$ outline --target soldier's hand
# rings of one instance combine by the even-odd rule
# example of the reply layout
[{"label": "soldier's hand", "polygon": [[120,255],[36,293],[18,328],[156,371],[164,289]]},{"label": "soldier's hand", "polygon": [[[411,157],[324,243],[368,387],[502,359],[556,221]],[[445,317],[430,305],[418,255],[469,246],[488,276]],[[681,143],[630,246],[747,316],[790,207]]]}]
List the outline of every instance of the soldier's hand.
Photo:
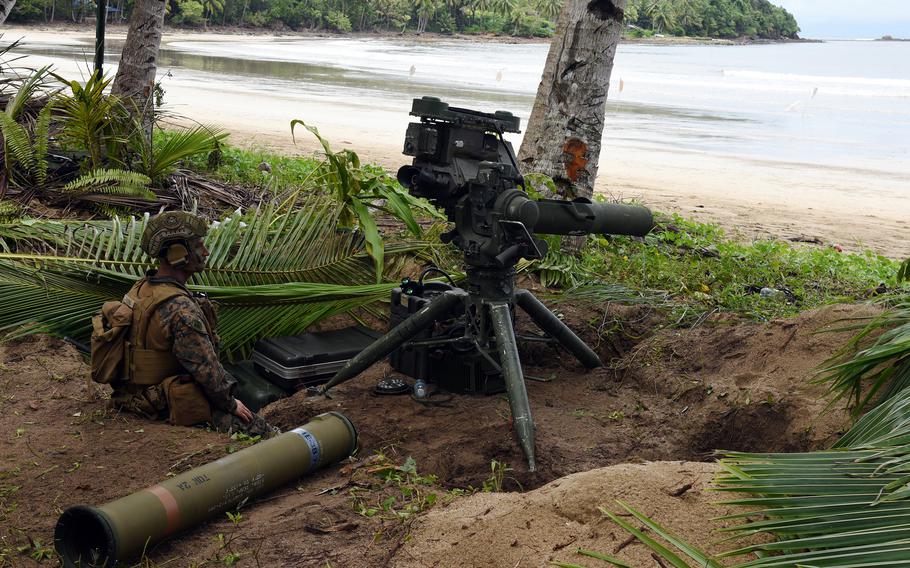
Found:
[{"label": "soldier's hand", "polygon": [[253,418],[253,414],[243,402],[235,398],[236,405],[233,414],[238,417],[246,423],[249,423]]}]

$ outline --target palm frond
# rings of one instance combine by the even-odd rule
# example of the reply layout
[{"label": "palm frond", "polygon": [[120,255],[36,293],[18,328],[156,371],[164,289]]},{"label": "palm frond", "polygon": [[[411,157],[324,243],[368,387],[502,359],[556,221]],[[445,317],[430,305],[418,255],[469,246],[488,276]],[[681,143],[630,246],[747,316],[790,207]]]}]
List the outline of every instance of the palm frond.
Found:
[{"label": "palm frond", "polygon": [[142,172],[156,182],[173,173],[181,161],[196,155],[213,151],[217,148],[220,141],[227,137],[228,133],[219,127],[207,125],[197,125],[195,127],[171,133],[159,143],[153,147],[147,143],[146,137],[140,136],[132,139],[140,145],[137,149],[140,157]]},{"label": "palm frond", "polygon": [[[317,320],[386,299],[394,283],[389,281],[375,283],[370,256],[359,233],[337,230],[337,210],[331,202],[311,198],[309,206],[289,212],[272,206],[244,214],[237,212],[212,226],[205,240],[211,254],[206,271],[193,277],[189,288],[207,293],[222,304],[219,327],[223,353],[230,358],[244,355],[259,337],[300,333]],[[151,260],[138,248],[146,218],[89,223],[44,221],[16,229],[0,226],[0,237],[16,246],[10,252],[0,253],[0,293],[11,300],[0,304],[0,332],[21,334],[44,330],[83,338],[90,332],[90,317],[104,301],[122,296],[131,284],[153,266]],[[389,244],[387,255],[398,255],[419,250],[427,243]]]},{"label": "palm frond", "polygon": [[[20,217],[22,210],[22,206],[16,202],[11,200],[0,200],[0,223],[6,223]],[[0,238],[0,246],[3,246],[2,238]]]},{"label": "palm frond", "polygon": [[[625,503],[619,500],[618,504],[644,525],[697,563],[696,566],[704,568],[722,568],[721,564],[706,553],[687,543],[667,529]],[[649,537],[604,507],[599,507],[600,512],[630,532],[648,545],[663,558],[678,568],[691,568],[684,560],[657,541]]]},{"label": "palm frond", "polygon": [[[847,397],[852,401],[854,412],[857,416],[875,403],[885,400],[910,385],[910,302],[902,301],[867,322],[853,338],[830,359],[816,382],[826,384],[836,400]],[[880,330],[886,330],[873,341],[869,340]]]},{"label": "palm frond", "polygon": [[11,170],[12,162],[18,162],[26,172],[31,171],[34,166],[35,157],[31,139],[26,128],[18,122],[7,113],[0,113],[0,131],[3,134],[6,159],[6,168]]},{"label": "palm frond", "polygon": [[53,103],[48,103],[40,111],[36,122],[33,136],[34,172],[35,182],[39,185],[43,185],[47,179],[48,166],[47,157],[50,140],[50,126],[53,107]]},{"label": "palm frond", "polygon": [[5,109],[5,113],[14,120],[17,120],[25,106],[33,97],[37,91],[46,85],[46,80],[52,67],[48,65],[39,69],[27,77],[20,85],[15,94],[7,103]]},{"label": "palm frond", "polygon": [[121,197],[135,198],[153,201],[158,197],[146,187],[151,181],[147,176],[134,172],[116,169],[97,169],[89,173],[85,174],[62,187],[62,192],[73,195],[96,194],[106,194]]},{"label": "palm frond", "polygon": [[105,94],[105,90],[111,80],[93,73],[84,86],[74,80],[67,83],[71,92],[59,94],[55,101],[55,106],[59,109],[62,127],[61,139],[63,143],[88,151],[90,158],[90,167],[96,169],[103,166],[106,148],[116,148],[126,145],[127,139],[120,134],[123,130],[122,125],[128,115],[119,98],[113,95]]},{"label": "palm frond", "polygon": [[898,271],[897,278],[897,282],[904,282],[910,280],[910,258],[901,263]]}]

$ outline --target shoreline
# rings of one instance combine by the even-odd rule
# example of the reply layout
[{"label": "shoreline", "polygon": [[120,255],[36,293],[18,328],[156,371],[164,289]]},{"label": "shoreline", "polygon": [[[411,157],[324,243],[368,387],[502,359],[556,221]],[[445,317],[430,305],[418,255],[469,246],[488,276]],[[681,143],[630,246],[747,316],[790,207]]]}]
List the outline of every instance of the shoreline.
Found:
[{"label": "shoreline", "polygon": [[[524,44],[549,44],[552,38],[510,36],[490,34],[442,34],[434,32],[349,32],[343,33],[320,30],[303,30],[256,28],[214,25],[202,28],[164,26],[164,35],[247,37],[302,38],[403,39],[410,41],[431,43],[453,41],[461,41],[481,43]],[[668,35],[637,38],[623,37],[621,43],[636,45],[770,45],[792,43],[824,43],[819,39],[768,39],[743,37],[739,38],[712,38]],[[15,24],[6,29],[35,30],[41,32],[59,31],[95,35],[94,24],[75,24],[71,22]],[[107,23],[106,28],[108,34],[126,35],[128,23]],[[0,33],[6,32],[0,28]]]},{"label": "shoreline", "polygon": [[[774,238],[785,240],[819,240],[824,247],[833,246],[850,251],[870,250],[892,258],[904,259],[909,253],[905,237],[910,217],[910,200],[906,200],[907,183],[885,172],[852,167],[827,167],[813,164],[753,160],[748,158],[631,145],[605,136],[595,191],[618,198],[637,200],[665,213],[677,213],[695,220],[717,224],[737,239]],[[221,126],[231,133],[230,143],[246,149],[262,149],[293,156],[319,154],[322,146],[309,136],[298,136],[296,145],[290,137],[289,120],[296,117],[313,123],[334,150],[351,149],[364,161],[376,163],[394,171],[410,159],[400,153],[410,100],[397,100],[367,113],[352,113],[345,99],[311,97],[292,91],[270,93],[268,105],[256,105],[262,93],[249,89],[225,89],[216,84],[192,81],[179,74],[166,78],[166,111],[180,123],[205,123]],[[7,38],[27,35],[26,43],[87,42],[93,37],[93,31],[40,31],[35,28],[7,28]],[[162,42],[238,40],[232,36],[167,29]],[[57,70],[65,76],[79,78],[80,62],[70,61]],[[123,37],[116,30],[110,35]]]}]

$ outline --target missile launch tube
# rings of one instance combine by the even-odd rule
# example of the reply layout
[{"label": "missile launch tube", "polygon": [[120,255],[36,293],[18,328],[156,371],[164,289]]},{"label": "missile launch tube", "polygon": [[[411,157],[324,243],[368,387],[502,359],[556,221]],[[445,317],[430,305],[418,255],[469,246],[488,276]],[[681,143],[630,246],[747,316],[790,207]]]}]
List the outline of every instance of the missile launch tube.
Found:
[{"label": "missile launch tube", "polygon": [[351,455],[357,447],[357,433],[350,420],[338,412],[329,412],[316,417],[305,425],[169,479],[158,484],[98,507],[76,506],[68,509],[61,516],[55,528],[55,547],[65,567],[111,567],[142,552],[167,536],[194,526],[211,517],[231,509],[247,499],[256,497],[317,469],[337,462]]},{"label": "missile launch tube", "polygon": [[537,220],[533,227],[533,232],[539,234],[604,234],[644,236],[653,228],[653,218],[650,210],[642,206],[619,204],[593,203],[585,199],[578,199],[574,201],[550,200],[535,201],[539,211]]}]

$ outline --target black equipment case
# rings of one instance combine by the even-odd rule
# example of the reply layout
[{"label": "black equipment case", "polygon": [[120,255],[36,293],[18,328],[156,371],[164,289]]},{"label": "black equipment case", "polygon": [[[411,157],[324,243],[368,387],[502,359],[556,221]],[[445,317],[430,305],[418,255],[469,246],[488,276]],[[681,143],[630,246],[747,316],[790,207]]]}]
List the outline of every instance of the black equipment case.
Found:
[{"label": "black equipment case", "polygon": [[[421,343],[463,337],[465,322],[463,308],[459,307],[445,321],[439,322],[430,329],[422,331],[409,342],[389,355],[391,368],[405,375],[432,383],[446,391],[458,394],[489,395],[505,391],[505,384],[500,372],[477,352],[473,344],[464,344],[457,341],[434,345],[421,345]],[[452,287],[439,282],[430,282],[424,285],[392,289],[389,328],[393,328],[418,311],[440,294]],[[414,282],[406,281],[411,286]]]},{"label": "black equipment case", "polygon": [[308,333],[302,335],[262,339],[254,345],[252,359],[257,371],[274,384],[285,389],[299,389],[326,382],[352,358],[382,335],[360,325],[337,330]]},{"label": "black equipment case", "polygon": [[237,383],[234,392],[234,396],[243,402],[252,412],[257,412],[263,407],[289,395],[291,391],[286,390],[267,380],[258,373],[251,361],[242,361],[235,364],[224,364],[225,370],[236,379]]}]

